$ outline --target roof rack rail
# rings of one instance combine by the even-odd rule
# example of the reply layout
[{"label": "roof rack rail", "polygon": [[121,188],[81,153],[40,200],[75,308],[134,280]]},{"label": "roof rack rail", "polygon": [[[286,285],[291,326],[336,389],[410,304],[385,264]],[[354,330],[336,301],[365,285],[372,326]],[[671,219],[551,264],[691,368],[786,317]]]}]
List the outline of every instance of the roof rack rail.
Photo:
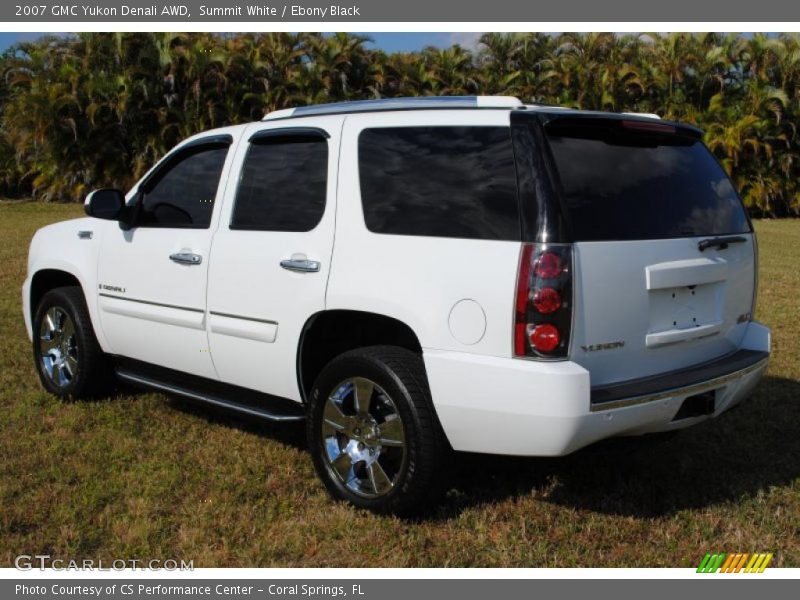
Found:
[{"label": "roof rack rail", "polygon": [[529,108],[545,108],[549,109],[572,110],[576,110],[575,108],[556,104],[551,103],[539,102],[532,101],[524,104]]},{"label": "roof rack rail", "polygon": [[637,112],[622,112],[621,114],[625,115],[634,116],[644,117],[661,120],[661,117],[657,114],[653,113]]},{"label": "roof rack rail", "polygon": [[272,111],[263,118],[265,121],[316,115],[325,115],[383,111],[407,110],[442,109],[495,108],[523,108],[524,106],[519,99],[509,96],[422,96],[420,97],[406,97],[351,101],[306,106]]}]

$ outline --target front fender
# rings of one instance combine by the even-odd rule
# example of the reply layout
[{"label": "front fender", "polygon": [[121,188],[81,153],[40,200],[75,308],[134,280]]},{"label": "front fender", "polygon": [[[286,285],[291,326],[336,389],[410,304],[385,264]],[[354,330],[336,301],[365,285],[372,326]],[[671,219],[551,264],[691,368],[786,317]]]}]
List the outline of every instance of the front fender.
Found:
[{"label": "front fender", "polygon": [[[95,218],[81,218],[49,225],[40,229],[33,236],[29,250],[27,275],[22,288],[22,302],[24,319],[29,340],[33,338],[32,323],[33,313],[37,307],[31,305],[31,292],[32,284],[36,276],[46,270],[59,271],[70,275],[78,281],[84,293],[88,310],[93,323],[97,339],[102,349],[108,352],[108,346],[99,323],[99,312],[97,304],[97,267],[99,251],[104,230],[108,223]],[[91,237],[84,233],[79,236],[80,232],[91,232]]]}]

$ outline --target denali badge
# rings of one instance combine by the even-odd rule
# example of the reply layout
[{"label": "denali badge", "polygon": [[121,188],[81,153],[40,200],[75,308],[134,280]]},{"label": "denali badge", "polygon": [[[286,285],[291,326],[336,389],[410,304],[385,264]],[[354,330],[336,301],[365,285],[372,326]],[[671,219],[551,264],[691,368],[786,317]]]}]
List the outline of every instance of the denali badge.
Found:
[{"label": "denali badge", "polygon": [[587,345],[582,345],[581,349],[586,352],[590,352],[602,350],[607,350],[624,347],[625,343],[624,341],[616,341],[612,342]]},{"label": "denali badge", "polygon": [[123,287],[115,286],[104,284],[100,283],[102,284],[99,284],[99,289],[106,291],[111,291],[121,293],[125,293],[126,289]]}]

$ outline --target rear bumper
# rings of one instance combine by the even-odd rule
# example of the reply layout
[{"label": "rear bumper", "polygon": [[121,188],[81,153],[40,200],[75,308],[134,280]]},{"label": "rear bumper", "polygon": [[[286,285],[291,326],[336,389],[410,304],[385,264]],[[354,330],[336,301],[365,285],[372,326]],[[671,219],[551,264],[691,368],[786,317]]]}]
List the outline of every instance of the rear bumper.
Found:
[{"label": "rear bumper", "polygon": [[591,410],[595,412],[647,403],[672,396],[677,393],[690,395],[697,394],[718,388],[765,366],[769,358],[769,351],[741,349],[731,354],[690,368],[669,372],[656,376],[643,378],[612,385],[593,387],[591,391]]},{"label": "rear bumper", "polygon": [[[435,408],[450,443],[455,450],[497,454],[537,456],[557,456],[567,454],[601,439],[619,435],[631,435],[682,428],[723,413],[749,396],[766,369],[770,346],[770,330],[757,323],[750,323],[740,350],[726,362],[717,361],[652,378],[648,378],[592,390],[590,372],[573,362],[537,362],[431,350],[425,350],[424,357]],[[685,399],[702,392],[714,392],[714,411],[711,415],[673,420]]]}]

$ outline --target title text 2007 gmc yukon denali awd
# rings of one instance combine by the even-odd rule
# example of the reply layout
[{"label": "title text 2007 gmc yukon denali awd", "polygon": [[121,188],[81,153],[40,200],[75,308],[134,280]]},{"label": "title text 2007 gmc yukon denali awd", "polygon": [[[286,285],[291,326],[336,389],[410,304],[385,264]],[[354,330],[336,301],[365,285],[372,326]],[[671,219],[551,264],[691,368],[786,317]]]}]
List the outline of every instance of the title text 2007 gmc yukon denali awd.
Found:
[{"label": "title text 2007 gmc yukon denali awd", "polygon": [[764,372],[769,355],[770,331],[753,320],[757,273],[755,235],[736,191],[693,127],[642,115],[597,113],[527,105],[508,97],[454,97],[349,102],[276,111],[260,122],[206,132],[187,139],[161,160],[126,196],[111,188],[95,191],[85,201],[88,217],[44,227],[33,237],[23,294],[25,319],[42,385],[65,399],[103,393],[115,379],[274,420],[306,419],[309,447],[319,476],[334,496],[374,510],[402,512],[418,509],[441,478],[442,458],[451,450],[529,456],[561,456],[606,437],[677,429],[723,413],[749,395]]}]

